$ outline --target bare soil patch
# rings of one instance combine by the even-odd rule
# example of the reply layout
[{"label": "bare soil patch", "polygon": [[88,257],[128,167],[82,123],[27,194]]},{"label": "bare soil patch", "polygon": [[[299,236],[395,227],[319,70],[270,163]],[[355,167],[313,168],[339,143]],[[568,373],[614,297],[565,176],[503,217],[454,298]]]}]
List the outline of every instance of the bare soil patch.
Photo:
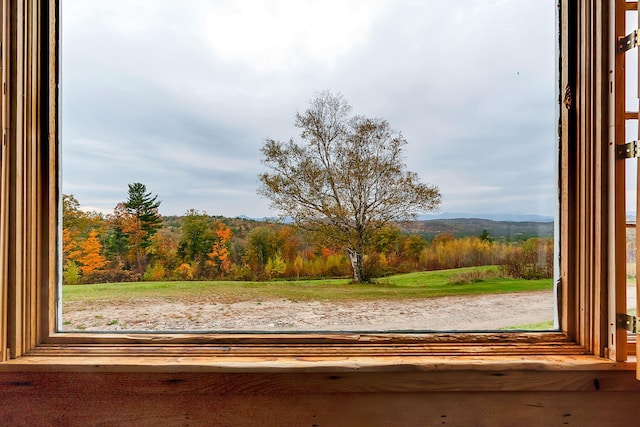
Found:
[{"label": "bare soil patch", "polygon": [[296,301],[284,300],[246,301],[226,303],[209,300],[201,301],[177,301],[169,299],[139,299],[127,302],[96,301],[86,302],[81,301],[63,302],[63,330],[120,331],[329,331],[458,330],[492,330],[553,320],[554,302],[553,293],[549,291],[528,292],[465,296],[452,296],[415,300],[383,300],[350,302]]}]

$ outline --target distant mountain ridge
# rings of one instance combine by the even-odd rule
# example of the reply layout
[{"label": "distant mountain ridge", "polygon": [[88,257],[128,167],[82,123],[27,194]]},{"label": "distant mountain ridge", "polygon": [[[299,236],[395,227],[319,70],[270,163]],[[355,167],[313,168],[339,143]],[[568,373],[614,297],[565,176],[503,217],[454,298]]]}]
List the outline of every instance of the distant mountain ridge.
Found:
[{"label": "distant mountain ridge", "polygon": [[541,237],[548,238],[553,237],[554,231],[554,221],[548,221],[544,222],[538,221],[496,221],[488,219],[476,218],[452,218],[450,219],[435,219],[407,222],[398,226],[405,232],[415,234],[419,234],[429,240],[440,234],[450,234],[455,237],[476,236],[480,236],[485,229],[491,239],[502,241],[519,241],[534,237]]},{"label": "distant mountain ridge", "polygon": [[[537,220],[523,221],[530,215],[512,215],[506,217],[519,219],[516,221],[499,221],[481,218],[455,218],[425,219],[396,223],[402,232],[409,234],[417,234],[423,236],[426,240],[431,240],[438,235],[449,234],[455,237],[480,236],[486,229],[489,238],[499,241],[521,241],[533,237],[540,237],[549,238],[554,236],[554,220],[542,221],[546,217],[532,216]],[[290,223],[290,221],[279,221],[276,217],[266,218],[252,218],[245,216],[230,218],[219,216],[212,216],[212,218],[223,222],[232,229],[234,235],[244,235],[253,228],[269,223]],[[179,229],[182,216],[163,216],[165,226],[175,229]]]},{"label": "distant mountain ridge", "polygon": [[447,213],[429,214],[423,214],[418,216],[418,220],[456,219],[484,219],[494,221],[523,222],[554,222],[554,216],[549,216],[533,214],[503,214],[505,213],[491,214],[463,213],[445,212]]},{"label": "distant mountain ridge", "polygon": [[[419,214],[417,220],[422,221],[445,219],[482,219],[494,221],[525,222],[554,222],[554,216],[549,216],[533,214],[489,214],[467,213],[444,212],[446,213],[430,214]],[[279,220],[278,216],[256,218],[245,215],[240,215],[235,218],[237,218],[258,221],[268,221],[270,222]],[[289,218],[285,218],[282,222],[287,223],[291,222]]]},{"label": "distant mountain ridge", "polygon": [[[442,212],[444,213],[418,215],[418,221],[429,221],[435,219],[455,219],[466,218],[487,219],[493,221],[529,222],[553,222],[553,216],[546,215],[524,214],[480,214],[461,212]],[[239,215],[234,218],[247,219],[255,221],[278,221],[279,217],[275,216],[264,216],[260,218],[253,217],[246,215]],[[291,222],[287,217],[283,222]]]}]

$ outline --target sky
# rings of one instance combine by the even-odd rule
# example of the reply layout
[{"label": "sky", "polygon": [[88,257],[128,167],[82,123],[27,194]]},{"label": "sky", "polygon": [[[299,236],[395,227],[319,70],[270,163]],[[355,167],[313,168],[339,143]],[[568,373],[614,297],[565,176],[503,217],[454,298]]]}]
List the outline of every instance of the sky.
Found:
[{"label": "sky", "polygon": [[316,93],[327,90],[344,95],[356,114],[385,119],[406,138],[405,159],[409,170],[417,172],[423,182],[437,185],[442,193],[441,212],[554,215],[556,207],[556,33],[554,0],[240,0],[146,0],[61,0],[61,129],[63,194],[73,194],[84,208],[107,213],[127,197],[127,183],[142,182],[161,202],[162,215],[180,215],[193,208],[212,215],[261,217],[278,215],[258,193],[258,174],[265,171],[260,152],[266,138],[300,141],[300,130],[293,127],[295,112],[303,113]]}]

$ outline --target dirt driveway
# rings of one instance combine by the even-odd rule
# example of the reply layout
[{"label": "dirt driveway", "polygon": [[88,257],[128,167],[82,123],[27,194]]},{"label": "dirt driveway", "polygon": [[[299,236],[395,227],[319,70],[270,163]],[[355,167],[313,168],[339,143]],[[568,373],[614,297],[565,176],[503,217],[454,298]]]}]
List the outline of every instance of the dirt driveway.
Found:
[{"label": "dirt driveway", "polygon": [[280,331],[288,330],[303,331],[328,331],[455,330],[491,330],[552,320],[554,311],[554,299],[551,291],[528,292],[469,296],[453,296],[418,300],[384,301],[336,302],[274,300],[219,303],[214,301],[198,302],[186,302],[163,299],[136,300],[115,305],[110,302],[63,302],[63,330],[124,331]]}]

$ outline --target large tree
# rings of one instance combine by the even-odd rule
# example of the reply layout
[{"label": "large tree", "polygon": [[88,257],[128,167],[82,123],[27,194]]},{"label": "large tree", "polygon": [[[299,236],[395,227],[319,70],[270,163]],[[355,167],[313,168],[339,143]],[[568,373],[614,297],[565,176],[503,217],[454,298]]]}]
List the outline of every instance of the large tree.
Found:
[{"label": "large tree", "polygon": [[204,278],[205,268],[208,252],[210,252],[216,239],[213,222],[210,216],[203,212],[190,208],[182,219],[181,230],[181,236],[179,241],[177,254],[181,257],[183,262],[191,263],[195,269],[195,275],[198,280]]},{"label": "large tree", "polygon": [[162,225],[162,218],[158,210],[161,201],[156,200],[158,196],[148,192],[145,185],[141,183],[128,184],[128,196],[127,201],[123,203],[126,212],[134,218],[134,225],[131,230],[127,230],[130,240],[130,244],[135,253],[137,268],[137,273],[144,273],[147,261],[147,255],[152,242],[152,237]]},{"label": "large tree", "polygon": [[100,269],[106,264],[105,259],[102,255],[102,246],[97,238],[97,234],[95,231],[91,231],[88,237],[82,245],[82,256],[80,260],[81,264],[80,269],[84,274],[90,273],[95,270]]},{"label": "large tree", "polygon": [[63,194],[62,203],[62,213],[63,217],[62,228],[63,270],[65,273],[69,267],[74,271],[79,271],[77,268],[83,253],[82,245],[89,237],[92,232],[95,232],[94,238],[102,233],[105,227],[105,223],[103,215],[94,211],[86,211],[82,209],[79,202],[73,195],[67,194]]},{"label": "large tree", "polygon": [[415,218],[417,214],[433,210],[440,204],[440,194],[437,186],[421,183],[416,173],[407,170],[402,151],[406,142],[401,133],[394,131],[386,120],[350,115],[351,107],[341,95],[323,91],[312,100],[309,107],[304,113],[295,115],[295,126],[300,129],[302,142],[297,143],[292,139],[287,143],[267,138],[262,149],[264,164],[271,170],[260,175],[261,185],[258,192],[271,200],[273,206],[305,229],[314,232],[328,240],[345,248],[351,260],[354,282],[368,281],[370,278],[364,268],[363,256],[375,232],[390,222]]}]

